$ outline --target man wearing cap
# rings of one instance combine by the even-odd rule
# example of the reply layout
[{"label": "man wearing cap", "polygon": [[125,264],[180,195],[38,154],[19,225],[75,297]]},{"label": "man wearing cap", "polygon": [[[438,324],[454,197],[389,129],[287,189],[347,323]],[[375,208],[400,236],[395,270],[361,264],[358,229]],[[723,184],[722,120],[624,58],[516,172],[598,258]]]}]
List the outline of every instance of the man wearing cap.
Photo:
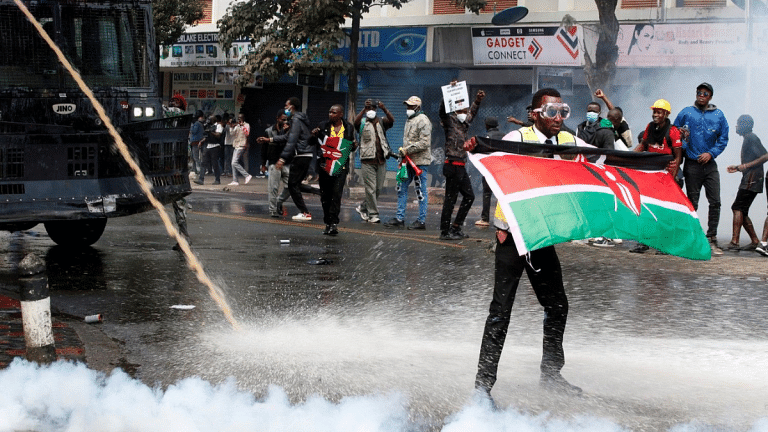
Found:
[{"label": "man wearing cap", "polygon": [[683,137],[687,143],[684,150],[684,163],[683,172],[685,180],[686,193],[694,208],[698,209],[701,188],[704,187],[707,199],[709,203],[707,236],[710,242],[713,255],[722,255],[722,251],[717,245],[717,230],[719,222],[721,205],[720,196],[720,182],[718,169],[715,160],[725,149],[728,143],[729,126],[723,112],[710,102],[713,96],[713,88],[711,84],[704,82],[697,87],[696,98],[694,105],[683,109],[677,116],[673,124],[678,128],[682,128]]},{"label": "man wearing cap", "polygon": [[[483,189],[483,199],[482,204],[481,219],[475,222],[475,226],[486,227],[490,225],[490,206],[493,193],[484,177],[482,181]],[[497,140],[502,140],[505,134],[498,129],[498,119],[495,117],[486,117],[485,120],[486,134],[487,138]]]},{"label": "man wearing cap", "polygon": [[419,199],[419,214],[417,220],[412,223],[409,229],[425,229],[425,222],[427,211],[427,175],[426,170],[431,161],[431,155],[430,151],[432,126],[430,120],[422,111],[422,100],[416,96],[412,96],[404,102],[406,108],[407,120],[404,126],[403,143],[399,150],[400,155],[409,157],[422,171],[418,177],[410,165],[406,164],[408,176],[406,181],[398,184],[398,204],[396,216],[388,221],[384,226],[400,228],[405,226],[405,212],[408,200],[408,187],[414,179]]},{"label": "man wearing cap", "polygon": [[[360,137],[359,153],[361,162],[362,180],[365,192],[365,200],[355,208],[364,221],[371,223],[380,223],[378,200],[386,178],[386,159],[392,154],[385,132],[394,125],[394,118],[392,114],[381,101],[375,102],[371,99],[367,99],[363,108],[354,120],[355,128],[359,131]],[[377,118],[377,108],[381,109],[385,116]]]},{"label": "man wearing cap", "polygon": [[[445,102],[441,102],[439,113],[440,118],[445,134],[445,149],[446,157],[443,167],[443,174],[446,179],[445,197],[442,211],[440,229],[441,229],[440,240],[462,240],[468,236],[461,231],[463,224],[474,200],[474,194],[469,176],[466,171],[466,152],[463,147],[464,143],[467,139],[467,132],[478,111],[481,102],[485,95],[484,90],[479,90],[471,106],[452,112],[446,112]],[[454,220],[451,224],[453,210],[459,194],[463,196]],[[456,85],[455,79],[450,85]]]}]

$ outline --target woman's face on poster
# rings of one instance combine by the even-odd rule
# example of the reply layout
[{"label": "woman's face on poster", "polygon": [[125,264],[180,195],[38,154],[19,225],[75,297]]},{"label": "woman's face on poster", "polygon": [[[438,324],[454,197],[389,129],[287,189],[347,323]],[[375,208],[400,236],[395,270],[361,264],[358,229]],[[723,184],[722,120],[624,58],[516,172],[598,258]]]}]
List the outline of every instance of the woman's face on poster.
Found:
[{"label": "woman's face on poster", "polygon": [[637,43],[637,47],[640,51],[645,52],[649,51],[653,42],[654,36],[654,26],[647,25],[643,27],[638,31],[635,31],[635,36]]}]

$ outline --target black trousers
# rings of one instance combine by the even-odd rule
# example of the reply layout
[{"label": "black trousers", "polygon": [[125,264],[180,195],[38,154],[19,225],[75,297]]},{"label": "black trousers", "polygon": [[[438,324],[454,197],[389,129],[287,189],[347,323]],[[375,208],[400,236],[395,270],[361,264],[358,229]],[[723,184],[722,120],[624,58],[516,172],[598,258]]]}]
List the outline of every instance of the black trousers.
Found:
[{"label": "black trousers", "polygon": [[315,189],[302,184],[302,181],[306,178],[311,162],[312,164],[313,157],[294,157],[290,165],[288,181],[288,190],[293,201],[300,213],[308,213],[308,209],[304,201],[302,194],[302,190],[309,192],[313,192]]},{"label": "black trousers", "polygon": [[490,221],[490,209],[491,201],[493,193],[485,178],[482,179],[483,192],[482,199],[482,203],[481,220],[486,221],[486,222]]},{"label": "black trousers", "polygon": [[451,219],[454,207],[458,197],[459,193],[463,196],[455,219],[454,224],[458,226],[462,226],[471,207],[474,200],[474,194],[470,179],[464,166],[459,166],[447,163],[443,167],[443,173],[446,179],[446,189],[441,218],[441,223],[440,228],[443,233],[448,232],[451,225]]},{"label": "black trousers", "polygon": [[685,180],[686,194],[695,209],[697,210],[700,198],[700,193],[703,186],[709,204],[708,213],[708,228],[706,234],[709,239],[716,239],[720,216],[721,203],[720,196],[720,183],[718,167],[714,159],[705,164],[700,164],[695,160],[686,158],[683,170]]},{"label": "black trousers", "polygon": [[330,175],[323,168],[318,168],[321,204],[323,209],[323,220],[326,225],[339,224],[339,217],[341,206],[341,201],[346,180],[348,173],[348,169],[344,169],[339,175],[335,176]]},{"label": "black trousers", "polygon": [[519,256],[512,236],[508,235],[503,244],[497,241],[495,257],[495,280],[493,297],[486,322],[482,340],[475,386],[489,391],[496,382],[498,365],[507,333],[516,292],[522,273],[526,272],[539,302],[544,308],[543,335],[543,352],[540,369],[543,375],[558,375],[564,364],[563,338],[568,312],[568,303],[562,280],[562,271],[555,248],[551,246],[530,252],[530,265],[525,255]]},{"label": "black trousers", "polygon": [[212,170],[215,177],[215,181],[219,182],[221,173],[220,166],[218,162],[220,153],[222,152],[222,146],[220,145],[212,148],[204,148],[202,154],[202,168],[198,177],[200,181],[204,181],[205,174],[207,170]]}]

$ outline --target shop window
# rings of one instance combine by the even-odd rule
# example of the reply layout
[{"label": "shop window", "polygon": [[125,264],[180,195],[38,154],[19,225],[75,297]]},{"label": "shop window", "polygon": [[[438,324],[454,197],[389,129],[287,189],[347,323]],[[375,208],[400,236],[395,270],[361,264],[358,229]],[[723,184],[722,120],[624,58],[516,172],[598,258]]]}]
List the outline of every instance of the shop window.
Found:
[{"label": "shop window", "polygon": [[[448,14],[461,14],[466,13],[464,9],[458,6],[451,0],[434,0],[433,7],[433,15]],[[518,4],[517,0],[489,0],[486,5],[481,11],[481,13],[494,13],[494,7],[496,12],[499,12],[505,9],[516,6]]]}]

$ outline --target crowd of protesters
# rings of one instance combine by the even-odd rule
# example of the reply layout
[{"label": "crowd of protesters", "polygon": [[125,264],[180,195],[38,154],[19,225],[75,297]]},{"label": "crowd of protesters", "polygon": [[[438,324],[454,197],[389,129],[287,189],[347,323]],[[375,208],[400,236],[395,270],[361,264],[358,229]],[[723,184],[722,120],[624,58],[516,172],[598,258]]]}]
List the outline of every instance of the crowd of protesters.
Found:
[{"label": "crowd of protesters", "polygon": [[[432,129],[432,121],[423,109],[421,98],[415,95],[404,101],[401,110],[390,111],[383,102],[369,98],[354,119],[345,119],[341,105],[330,106],[328,121],[316,124],[302,110],[300,98],[289,98],[271,126],[265,130],[253,132],[242,114],[206,117],[201,111],[197,112],[189,137],[192,165],[196,174],[195,183],[204,184],[206,174],[214,174],[214,184],[220,184],[220,177],[235,174],[229,186],[239,186],[238,173],[248,183],[255,177],[269,176],[269,210],[272,217],[287,217],[285,203],[290,197],[299,212],[291,218],[296,221],[311,221],[312,217],[306,205],[303,193],[320,195],[326,235],[337,235],[341,202],[354,152],[335,173],[327,173],[322,167],[329,164],[321,150],[325,137],[341,137],[351,143],[350,150],[359,152],[359,178],[365,190],[365,197],[355,208],[363,221],[391,228],[425,229],[428,203],[428,173],[432,178],[432,186],[443,185],[445,190],[440,226],[440,240],[455,241],[468,237],[462,229],[475,197],[466,164],[466,153],[462,148],[471,124],[479,116],[485,124],[488,138],[497,139],[504,136],[496,116],[482,116],[481,104],[486,92],[479,90],[470,107],[449,112],[441,102],[435,121],[444,129],[438,138]],[[724,113],[711,102],[715,91],[711,84],[704,82],[696,87],[694,104],[679,110],[675,116],[669,101],[661,98],[650,104],[650,120],[634,141],[632,130],[621,108],[613,103],[605,92],[598,89],[580,117],[584,118],[573,131],[563,123],[561,129],[598,148],[668,154],[674,156],[667,168],[697,210],[702,188],[708,204],[706,231],[713,255],[721,255],[724,251],[754,251],[768,257],[768,217],[765,222],[762,237],[758,237],[748,213],[756,195],[763,192],[765,149],[753,131],[754,121],[748,114],[739,118],[736,133],[743,137],[741,164],[727,167],[729,173],[743,172],[743,177],[733,204],[733,233],[729,244],[720,249],[717,238],[721,209],[720,171],[716,161],[728,144],[729,126]],[[397,209],[393,216],[385,219],[380,211],[379,200],[387,181],[387,161],[390,157],[398,160]],[[475,225],[480,228],[491,226],[490,206],[493,194],[487,182],[483,181],[482,213]],[[408,224],[405,219],[409,187],[413,183],[418,203],[418,213]],[[247,165],[247,153],[250,142],[260,156],[259,172],[252,176],[240,161]],[[401,148],[392,148],[387,132],[400,120],[405,125]],[[526,122],[509,115],[506,122],[523,127],[534,127],[532,113],[541,108],[528,105]],[[620,243],[621,239],[594,238],[576,242],[609,248]],[[639,243],[629,252],[644,253],[651,248]],[[739,243],[742,228],[751,241],[745,245]],[[319,173],[320,187],[311,187],[310,182],[318,176],[310,173]],[[459,195],[463,196],[454,218],[454,209]],[[434,149],[433,138],[445,144]]]}]

